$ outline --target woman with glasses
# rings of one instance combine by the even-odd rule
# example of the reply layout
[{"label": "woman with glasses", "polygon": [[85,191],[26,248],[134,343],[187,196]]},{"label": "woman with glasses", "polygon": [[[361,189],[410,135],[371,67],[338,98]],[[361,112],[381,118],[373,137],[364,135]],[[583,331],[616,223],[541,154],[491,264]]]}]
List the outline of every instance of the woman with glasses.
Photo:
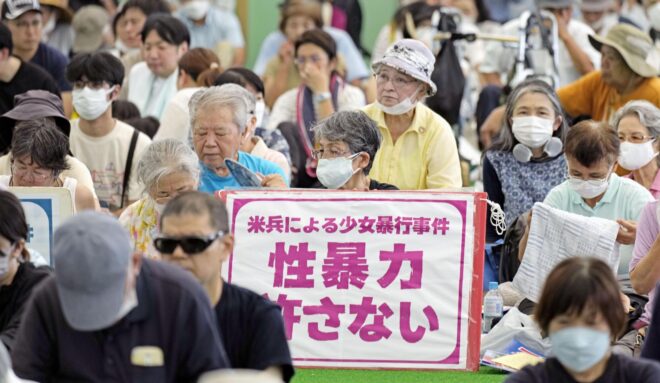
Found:
[{"label": "woman with glasses", "polygon": [[[614,129],[608,123],[585,120],[568,129],[564,151],[568,168],[568,179],[550,191],[543,202],[549,206],[572,213],[589,217],[597,217],[616,221],[620,225],[616,240],[619,244],[620,260],[618,274],[623,275],[628,274],[632,252],[637,230],[637,222],[644,206],[654,199],[648,190],[632,180],[620,177],[613,171],[620,149],[620,142]],[[527,232],[522,241],[520,254],[524,254]]]},{"label": "woman with glasses", "polygon": [[313,134],[312,129],[315,123],[337,111],[357,109],[365,105],[365,97],[360,89],[344,82],[335,72],[337,62],[335,41],[329,34],[319,28],[304,32],[295,43],[295,60],[302,83],[300,87],[288,91],[278,98],[273,107],[267,127],[268,130],[280,129],[290,146],[291,152],[293,180],[292,186],[303,187],[310,187],[318,185],[315,171],[316,163],[312,158],[313,144]]},{"label": "woman with glasses", "polygon": [[424,44],[416,40],[404,39],[390,46],[383,57],[371,65],[376,75],[377,101],[363,108],[367,115],[376,122],[383,137],[382,145],[375,158],[371,174],[374,179],[394,185],[403,190],[435,189],[444,188],[460,188],[462,184],[461,171],[456,143],[450,126],[445,120],[423,104],[423,98],[435,94],[437,87],[431,79],[435,61],[434,55]]},{"label": "woman with glasses", "polygon": [[63,187],[69,190],[76,212],[88,209],[97,209],[98,205],[91,191],[73,178],[61,176],[63,171],[69,169],[66,157],[69,151],[68,139],[59,129],[51,118],[41,118],[32,120],[21,121],[16,124],[12,139],[11,164],[11,175],[0,175],[0,184],[5,186],[22,187]]},{"label": "woman with glasses", "polygon": [[50,270],[46,267],[37,267],[30,262],[31,258],[26,246],[29,230],[21,203],[15,195],[7,191],[0,190],[0,217],[11,217],[11,219],[0,219],[0,340],[10,351],[13,345],[15,336],[19,327],[24,310],[31,292],[42,280],[50,274]]},{"label": "woman with glasses", "polygon": [[619,166],[632,172],[626,177],[637,182],[649,190],[656,199],[660,197],[660,180],[658,152],[660,151],[660,143],[656,140],[660,133],[660,109],[648,101],[638,100],[629,102],[616,112],[613,118],[613,124],[617,130],[618,135],[621,142],[621,150],[618,160]]},{"label": "woman with glasses", "polygon": [[[508,226],[515,218],[531,209],[536,202],[543,201],[550,190],[565,180],[567,175],[566,162],[563,152],[563,141],[567,126],[560,102],[553,88],[541,80],[524,81],[514,89],[507,100],[504,122],[498,138],[485,153],[482,161],[484,190],[490,200],[502,205]],[[502,232],[498,234],[488,218],[487,233],[487,242],[492,243],[504,237]]]},{"label": "woman with glasses", "polygon": [[361,111],[343,111],[334,114],[321,122],[314,128],[316,149],[313,153],[315,158],[318,162],[317,173],[320,182],[328,189],[335,189],[365,191],[372,190],[398,190],[395,186],[378,182],[368,176],[373,163],[373,159],[380,145],[382,137],[374,121]]},{"label": "woman with glasses", "polygon": [[159,218],[167,202],[179,194],[186,191],[197,190],[200,175],[199,160],[194,151],[180,140],[170,138],[154,142],[148,147],[138,163],[137,172],[138,179],[144,187],[144,197],[132,204],[123,212],[119,218],[120,223],[128,230],[135,250],[143,253],[150,257],[158,257],[153,248],[152,240],[159,234]]}]

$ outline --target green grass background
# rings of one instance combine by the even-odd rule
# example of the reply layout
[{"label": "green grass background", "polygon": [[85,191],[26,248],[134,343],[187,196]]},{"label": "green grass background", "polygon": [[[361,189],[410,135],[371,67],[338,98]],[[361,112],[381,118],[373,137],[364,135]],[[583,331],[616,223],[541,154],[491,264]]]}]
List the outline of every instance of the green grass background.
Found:
[{"label": "green grass background", "polygon": [[487,367],[481,367],[478,372],[428,371],[401,371],[369,370],[344,370],[322,369],[305,369],[301,368],[297,369],[294,377],[292,383],[356,383],[386,383],[390,382],[403,383],[429,383],[433,382],[452,383],[464,382],[475,383],[502,383],[506,378],[506,374],[497,370]]}]

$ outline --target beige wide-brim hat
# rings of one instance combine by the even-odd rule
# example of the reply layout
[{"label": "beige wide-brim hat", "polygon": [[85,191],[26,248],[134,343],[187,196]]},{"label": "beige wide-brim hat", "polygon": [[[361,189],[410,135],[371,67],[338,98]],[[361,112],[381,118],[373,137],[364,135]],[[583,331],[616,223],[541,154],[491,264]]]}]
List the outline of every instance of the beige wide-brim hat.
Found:
[{"label": "beige wide-brim hat", "polygon": [[655,46],[649,36],[639,29],[633,26],[626,24],[617,24],[609,30],[605,37],[594,34],[588,36],[591,44],[599,52],[603,44],[611,47],[621,54],[626,63],[631,70],[640,76],[648,78],[657,76],[660,71],[660,56]]}]

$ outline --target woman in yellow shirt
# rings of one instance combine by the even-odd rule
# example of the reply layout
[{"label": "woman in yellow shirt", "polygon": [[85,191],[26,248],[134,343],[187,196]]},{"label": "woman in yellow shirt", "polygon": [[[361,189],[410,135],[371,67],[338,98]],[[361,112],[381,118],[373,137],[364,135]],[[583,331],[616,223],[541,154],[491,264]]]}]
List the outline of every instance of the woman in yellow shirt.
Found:
[{"label": "woman in yellow shirt", "polygon": [[462,182],[457,147],[451,128],[447,122],[421,102],[425,97],[435,94],[437,89],[431,78],[435,61],[433,54],[423,43],[412,39],[403,39],[389,47],[383,57],[372,65],[377,81],[377,101],[365,107],[364,112],[377,123],[383,137],[382,145],[376,155],[370,175],[372,179],[397,186],[400,190],[410,190],[452,188],[461,188]]}]

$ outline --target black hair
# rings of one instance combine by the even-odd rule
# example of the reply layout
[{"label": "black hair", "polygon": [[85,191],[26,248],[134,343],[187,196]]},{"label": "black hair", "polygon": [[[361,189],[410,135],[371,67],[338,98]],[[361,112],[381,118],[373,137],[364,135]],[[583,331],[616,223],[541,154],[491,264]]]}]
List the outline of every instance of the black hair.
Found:
[{"label": "black hair", "polygon": [[262,81],[255,73],[248,69],[239,67],[235,67],[227,70],[215,79],[213,86],[219,86],[231,83],[239,85],[245,89],[249,85],[253,86],[257,92],[262,94],[265,98],[265,89]]},{"label": "black hair", "polygon": [[125,15],[128,9],[132,8],[136,8],[143,12],[146,18],[147,17],[152,14],[157,13],[171,13],[171,10],[167,2],[162,0],[128,0],[121,8],[121,9],[115,16],[113,20],[113,32],[116,36],[116,30],[117,24],[120,18]]},{"label": "black hair", "polygon": [[120,120],[124,122],[129,119],[140,118],[141,114],[137,106],[132,102],[125,100],[114,100],[112,104],[112,117]]},{"label": "black hair", "polygon": [[12,161],[24,157],[29,156],[34,163],[43,168],[51,170],[56,175],[69,168],[66,158],[69,151],[69,144],[68,139],[60,130],[51,117],[31,120],[21,121],[16,124],[12,140],[12,149],[11,153]]},{"label": "black hair", "polygon": [[177,18],[169,14],[161,13],[157,13],[149,16],[145,23],[145,24],[141,33],[142,42],[144,43],[148,35],[151,31],[155,31],[161,39],[170,44],[177,46],[179,46],[185,42],[190,47],[190,34],[187,27]]},{"label": "black hair", "polygon": [[321,29],[316,28],[305,32],[296,40],[295,45],[295,54],[297,57],[298,50],[302,45],[307,44],[312,44],[317,46],[325,51],[328,56],[328,60],[333,60],[336,56],[337,50],[336,43],[332,37],[328,33]]},{"label": "black hair", "polygon": [[124,66],[120,60],[108,52],[101,51],[90,53],[80,53],[74,56],[66,68],[66,77],[69,82],[80,81],[84,76],[89,81],[103,81],[108,83],[112,86],[122,84],[124,79]]},{"label": "black hair", "polygon": [[13,45],[12,34],[10,30],[5,24],[5,23],[0,22],[0,49],[2,49],[6,48],[9,50],[9,54],[12,54],[13,50]]},{"label": "black hair", "polygon": [[22,239],[26,240],[28,236],[28,226],[22,205],[19,199],[12,193],[8,191],[0,191],[0,216],[7,218],[0,220],[0,235],[13,244]]},{"label": "black hair", "polygon": [[152,116],[145,117],[139,117],[125,120],[124,122],[132,126],[139,131],[145,134],[151,138],[156,134],[160,126],[159,120]]},{"label": "black hair", "polygon": [[160,227],[163,228],[164,219],[169,216],[178,216],[187,214],[196,215],[208,215],[210,224],[213,229],[227,233],[228,231],[228,214],[224,203],[209,194],[197,191],[192,191],[180,194],[170,201],[169,201],[161,215],[160,220]]}]

